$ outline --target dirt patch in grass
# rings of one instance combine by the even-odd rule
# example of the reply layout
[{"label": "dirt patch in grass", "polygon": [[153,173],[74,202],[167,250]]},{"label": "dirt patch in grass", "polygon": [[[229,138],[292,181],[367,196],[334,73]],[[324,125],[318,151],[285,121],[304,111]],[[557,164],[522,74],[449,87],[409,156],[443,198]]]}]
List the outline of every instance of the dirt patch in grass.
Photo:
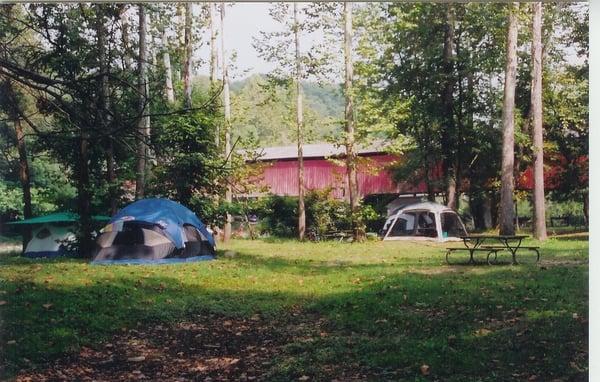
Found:
[{"label": "dirt patch in grass", "polygon": [[249,318],[235,319],[212,315],[202,315],[189,322],[184,322],[171,326],[155,324],[133,330],[124,330],[110,341],[95,348],[82,347],[78,355],[59,360],[44,370],[19,373],[16,380],[20,382],[31,381],[57,381],[70,380],[119,381],[150,380],[177,381],[248,381],[268,379],[275,357],[281,353],[282,347],[318,327],[321,321],[312,318],[310,328],[298,322],[284,324],[255,315]]}]

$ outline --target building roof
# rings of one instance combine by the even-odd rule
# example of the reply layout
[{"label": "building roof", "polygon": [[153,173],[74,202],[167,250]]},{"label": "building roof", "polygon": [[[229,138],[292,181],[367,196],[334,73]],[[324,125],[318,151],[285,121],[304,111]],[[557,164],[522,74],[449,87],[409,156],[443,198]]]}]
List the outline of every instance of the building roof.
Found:
[{"label": "building roof", "polygon": [[[280,146],[259,148],[255,150],[241,150],[240,153],[242,154],[250,152],[257,154],[257,160],[261,161],[283,159],[296,159],[298,152],[297,145],[289,145],[287,146]],[[341,156],[345,154],[345,147],[341,144],[318,143],[316,144],[307,144],[303,145],[303,158],[320,158]],[[385,141],[377,141],[369,145],[358,145],[356,152],[358,154],[383,153],[386,146]]]}]

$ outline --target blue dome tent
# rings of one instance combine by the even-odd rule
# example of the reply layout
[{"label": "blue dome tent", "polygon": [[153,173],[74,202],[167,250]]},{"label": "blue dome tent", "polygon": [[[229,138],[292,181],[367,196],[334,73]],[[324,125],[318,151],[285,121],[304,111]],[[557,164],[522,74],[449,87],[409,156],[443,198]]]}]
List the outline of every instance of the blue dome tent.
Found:
[{"label": "blue dome tent", "polygon": [[133,203],[120,210],[110,221],[96,241],[96,249],[92,263],[97,264],[132,264],[185,262],[214,259],[215,251],[215,242],[213,237],[206,227],[194,213],[187,208],[176,202],[166,199],[153,198],[140,200]]}]

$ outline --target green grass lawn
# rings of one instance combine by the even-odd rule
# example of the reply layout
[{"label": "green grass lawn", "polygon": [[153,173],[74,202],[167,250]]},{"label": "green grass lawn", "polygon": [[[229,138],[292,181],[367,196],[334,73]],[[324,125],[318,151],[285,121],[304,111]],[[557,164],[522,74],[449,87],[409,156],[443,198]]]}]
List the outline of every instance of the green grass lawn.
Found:
[{"label": "green grass lawn", "polygon": [[446,266],[442,244],[393,242],[339,243],[301,243],[290,241],[257,241],[237,240],[221,247],[217,261],[157,266],[94,266],[82,261],[67,259],[34,261],[9,255],[0,257],[1,350],[6,372],[13,375],[47,367],[53,362],[78,353],[83,348],[98,349],[127,330],[142,331],[154,325],[174,326],[183,322],[213,319],[212,326],[235,320],[268,322],[274,333],[293,332],[262,367],[262,379],[277,380],[396,380],[494,381],[499,380],[586,380],[588,367],[588,244],[586,234],[553,238],[542,244],[542,261],[537,265],[466,265]]}]

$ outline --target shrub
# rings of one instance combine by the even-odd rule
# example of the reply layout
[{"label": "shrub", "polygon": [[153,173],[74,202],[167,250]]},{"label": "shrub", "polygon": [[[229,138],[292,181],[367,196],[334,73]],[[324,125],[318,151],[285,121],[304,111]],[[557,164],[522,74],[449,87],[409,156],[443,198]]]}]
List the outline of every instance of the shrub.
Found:
[{"label": "shrub", "polygon": [[[280,237],[296,237],[298,233],[298,197],[272,195],[268,197],[250,201],[236,202],[241,205],[236,210],[240,210],[239,214],[253,214],[259,217],[259,233]],[[331,190],[327,189],[322,191],[317,190],[308,192],[305,199],[306,219],[306,228],[320,235],[333,231],[352,230],[352,216],[350,212],[350,206],[346,201],[334,199],[330,196]],[[355,213],[357,220],[368,226],[373,226],[375,221],[379,221],[381,217],[374,208],[368,205],[361,205]]]}]

